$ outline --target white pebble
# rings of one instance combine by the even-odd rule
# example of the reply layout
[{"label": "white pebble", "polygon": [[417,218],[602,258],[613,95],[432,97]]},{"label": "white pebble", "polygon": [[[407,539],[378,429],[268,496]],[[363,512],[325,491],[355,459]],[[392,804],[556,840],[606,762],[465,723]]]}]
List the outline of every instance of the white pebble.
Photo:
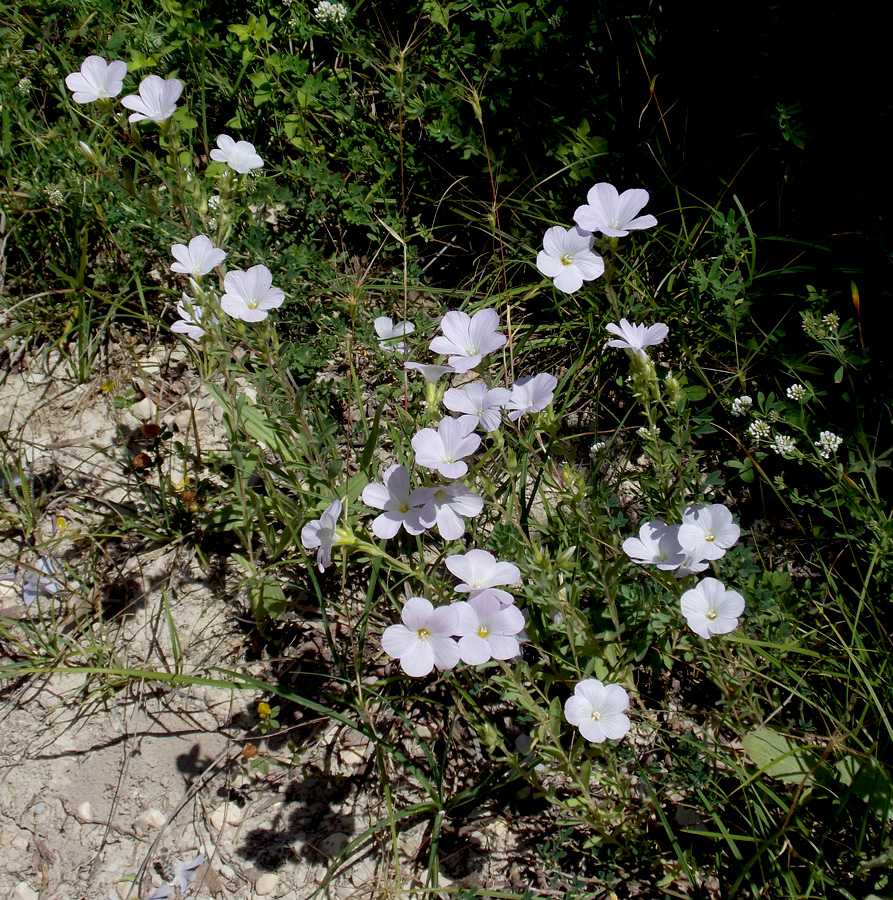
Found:
[{"label": "white pebble", "polygon": [[272,893],[278,885],[279,880],[279,876],[273,873],[265,873],[259,877],[255,883],[255,893],[259,896],[266,896]]},{"label": "white pebble", "polygon": [[91,821],[93,817],[91,804],[87,800],[77,807],[76,814],[77,819],[83,824],[85,824]]},{"label": "white pebble", "polygon": [[138,819],[138,823],[147,829],[160,829],[166,824],[167,818],[162,811],[155,808],[149,808],[142,813]]},{"label": "white pebble", "polygon": [[39,896],[38,892],[34,890],[24,881],[17,884],[13,891],[12,896],[13,900],[39,900]]}]

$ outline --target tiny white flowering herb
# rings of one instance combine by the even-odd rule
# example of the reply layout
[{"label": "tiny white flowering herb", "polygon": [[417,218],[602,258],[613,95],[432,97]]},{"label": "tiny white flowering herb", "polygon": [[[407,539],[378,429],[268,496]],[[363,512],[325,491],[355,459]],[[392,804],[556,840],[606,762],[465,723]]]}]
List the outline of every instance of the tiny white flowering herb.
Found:
[{"label": "tiny white flowering herb", "polygon": [[731,407],[731,415],[738,417],[746,415],[751,409],[753,405],[753,399],[748,395],[742,395],[734,400]]},{"label": "tiny white flowering herb", "polygon": [[799,401],[803,400],[807,394],[807,390],[805,386],[799,383],[796,383],[787,388],[786,394],[788,398],[792,400]]},{"label": "tiny white flowering herb", "polygon": [[773,451],[778,454],[784,456],[789,456],[795,451],[796,443],[792,437],[784,435],[776,435],[770,446]]},{"label": "tiny white flowering herb", "polygon": [[822,431],[819,436],[819,440],[814,443],[819,450],[823,458],[828,459],[835,453],[843,443],[843,439],[834,433],[829,431]]},{"label": "tiny white flowering herb", "polygon": [[756,420],[748,427],[748,431],[755,440],[766,440],[771,434],[771,428],[769,424],[762,420]]}]

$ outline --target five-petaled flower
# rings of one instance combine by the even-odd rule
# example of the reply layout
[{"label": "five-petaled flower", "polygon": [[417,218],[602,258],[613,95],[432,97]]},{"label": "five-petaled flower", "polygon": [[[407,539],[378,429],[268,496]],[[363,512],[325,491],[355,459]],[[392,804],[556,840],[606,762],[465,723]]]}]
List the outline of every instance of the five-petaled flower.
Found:
[{"label": "five-petaled flower", "polygon": [[380,347],[387,352],[395,352],[402,355],[408,352],[408,345],[400,339],[415,331],[415,324],[407,322],[394,323],[390,317],[382,316],[374,319],[374,327],[379,340]]},{"label": "five-petaled flower", "polygon": [[583,737],[596,743],[603,743],[606,739],[619,740],[625,736],[630,727],[630,719],[624,714],[629,706],[629,698],[627,693],[621,686],[614,684],[606,685],[596,679],[586,679],[575,686],[574,693],[565,703],[565,716],[568,722],[578,728]]},{"label": "five-petaled flower", "polygon": [[177,306],[177,311],[180,318],[171,325],[171,331],[182,334],[194,340],[202,338],[206,333],[206,326],[216,323],[217,319],[213,312],[185,294]]},{"label": "five-petaled flower", "polygon": [[716,560],[721,558],[729,548],[735,544],[740,536],[740,527],[733,522],[732,514],[723,504],[711,504],[710,506],[700,505],[693,505],[684,510],[682,522],[677,536],[680,546],[695,560]]},{"label": "five-petaled flower", "polygon": [[472,318],[462,311],[450,311],[445,314],[440,325],[443,335],[433,339],[429,345],[432,352],[447,355],[449,363],[456,372],[463,373],[475,367],[487,355],[502,347],[506,343],[507,337],[499,332],[499,316],[492,308],[480,309]]},{"label": "five-petaled flower", "polygon": [[658,223],[654,215],[637,216],[640,211],[648,201],[649,193],[642,189],[631,189],[619,194],[614,186],[608,183],[600,183],[593,186],[586,195],[588,203],[577,208],[572,219],[582,228],[591,232],[598,231],[610,237],[622,237],[628,235],[629,231],[651,227]]},{"label": "five-petaled flower", "polygon": [[415,434],[412,438],[411,442],[416,454],[416,462],[425,468],[438,470],[445,478],[461,478],[469,469],[463,458],[475,452],[481,444],[481,438],[473,433],[468,433],[467,428],[458,419],[445,418],[440,421],[437,430],[425,428]]},{"label": "five-petaled flower", "polygon": [[605,267],[604,260],[592,251],[594,239],[590,232],[576,227],[565,229],[559,225],[548,229],[543,239],[543,249],[538,253],[536,265],[541,274],[553,279],[555,287],[568,294],[573,293],[580,289],[584,282],[596,279],[604,273]]},{"label": "five-petaled flower", "polygon": [[217,149],[211,149],[210,156],[212,160],[225,163],[232,170],[240,174],[246,174],[252,170],[263,166],[263,159],[257,154],[253,144],[243,140],[236,141],[228,135],[219,135],[217,139]]},{"label": "five-petaled flower", "polygon": [[457,370],[451,366],[447,365],[425,364],[413,361],[407,361],[404,365],[404,369],[420,371],[428,384],[435,384],[444,374],[454,374]]},{"label": "five-petaled flower", "polygon": [[729,590],[717,579],[709,577],[702,579],[696,587],[685,592],[681,598],[681,610],[693,632],[708,640],[712,635],[729,633],[737,627],[738,619],[745,607],[745,602],[741,594]]},{"label": "five-petaled flower", "polygon": [[650,326],[630,323],[626,318],[622,318],[619,324],[610,323],[605,327],[610,333],[618,335],[618,339],[608,341],[608,346],[627,349],[631,350],[640,356],[644,356],[644,347],[660,344],[668,334],[668,326],[662,323],[658,323]]},{"label": "five-petaled flower", "polygon": [[497,560],[493,554],[481,549],[473,549],[467,553],[448,556],[445,561],[446,566],[454,576],[464,580],[453,588],[458,592],[476,594],[484,590],[495,595],[503,606],[513,604],[513,596],[506,591],[498,589],[497,586],[512,584],[520,580],[520,570],[515,564]]},{"label": "five-petaled flower", "polygon": [[158,123],[166,121],[176,111],[176,103],[185,87],[178,78],[164,79],[155,75],[149,75],[141,82],[138,93],[125,96],[121,101],[122,105],[134,111],[128,118],[131,123],[149,119]]},{"label": "five-petaled flower", "polygon": [[183,244],[173,244],[170,251],[177,261],[170,265],[173,272],[190,276],[197,279],[209,273],[225,259],[226,251],[215,247],[206,235],[198,235],[190,240],[188,246]]},{"label": "five-petaled flower", "polygon": [[511,398],[505,405],[510,421],[516,421],[526,414],[535,414],[546,408],[552,401],[558,378],[548,373],[540,373],[535,376],[518,379],[513,386]]},{"label": "five-petaled flower", "polygon": [[470,665],[480,665],[491,659],[509,660],[521,653],[518,636],[524,628],[525,621],[522,612],[512,604],[504,606],[493,591],[485,590],[473,595],[468,601],[452,604],[457,613],[458,622],[454,633],[459,637],[458,647],[460,658]]},{"label": "five-petaled flower", "polygon": [[682,563],[685,556],[678,541],[678,526],[670,526],[660,520],[655,519],[642,524],[637,537],[627,538],[622,545],[623,551],[635,562],[641,565],[653,564],[662,570],[668,571],[678,568]]},{"label": "five-petaled flower", "polygon": [[465,534],[465,517],[474,518],[483,511],[483,499],[460,482],[457,482],[434,489],[433,499],[438,531],[445,540],[458,540]]},{"label": "five-petaled flower", "polygon": [[318,520],[313,520],[304,526],[301,533],[301,539],[303,547],[308,550],[318,548],[317,555],[317,565],[320,572],[324,571],[331,563],[331,552],[333,547],[345,542],[337,527],[338,520],[342,511],[342,502],[337,499],[328,506]]},{"label": "five-petaled flower", "polygon": [[502,408],[511,400],[512,392],[504,388],[489,389],[484,383],[473,382],[462,388],[450,388],[445,392],[443,403],[450,411],[462,413],[457,420],[470,432],[480,425],[486,433],[498,430],[502,416]]},{"label": "five-petaled flower", "polygon": [[372,482],[365,487],[362,493],[362,500],[366,505],[385,511],[372,522],[372,532],[381,539],[387,539],[395,536],[402,526],[409,534],[419,535],[435,524],[436,513],[433,501],[433,489],[422,487],[410,490],[410,477],[405,467],[396,463],[387,469],[383,476],[383,483]]},{"label": "five-petaled flower", "polygon": [[77,103],[83,104],[116,97],[122,89],[124,77],[127,73],[127,63],[122,61],[115,61],[108,63],[101,56],[91,55],[83,61],[80,71],[68,75],[65,80],[67,86],[73,93],[72,100]]},{"label": "five-petaled flower", "polygon": [[411,597],[405,605],[401,617],[402,624],[390,625],[382,635],[382,647],[389,656],[399,659],[401,667],[406,674],[412,677],[425,677],[436,667],[441,670],[454,667],[460,659],[457,642],[452,637],[456,632],[458,618],[455,605],[434,608],[430,601],[421,597]]},{"label": "five-petaled flower", "polygon": [[284,301],[284,292],[280,289],[272,286],[272,274],[265,265],[256,265],[246,271],[236,270],[228,272],[224,280],[225,293],[221,298],[220,305],[224,312],[235,318],[250,322],[259,322],[266,318],[269,311],[279,307]]}]

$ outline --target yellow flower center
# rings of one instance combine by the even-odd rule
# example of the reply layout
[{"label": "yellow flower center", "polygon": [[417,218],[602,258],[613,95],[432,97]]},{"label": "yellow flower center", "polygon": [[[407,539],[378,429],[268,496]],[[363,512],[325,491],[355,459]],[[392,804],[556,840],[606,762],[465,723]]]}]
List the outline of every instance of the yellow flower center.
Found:
[{"label": "yellow flower center", "polygon": [[417,630],[417,635],[418,639],[423,641],[428,640],[431,636],[430,632],[426,628],[422,627]]},{"label": "yellow flower center", "polygon": [[489,634],[489,628],[485,625],[480,625],[478,631],[478,635],[482,638],[487,638]]},{"label": "yellow flower center", "polygon": [[707,542],[713,542],[716,540],[716,536],[713,532],[708,532],[704,534],[704,540]]},{"label": "yellow flower center", "polygon": [[247,300],[246,301],[246,306],[250,309],[257,309],[259,304],[257,299],[252,298]]},{"label": "yellow flower center", "polygon": [[711,621],[717,618],[718,612],[714,609],[710,609],[705,612],[706,618]]},{"label": "yellow flower center", "polygon": [[405,515],[410,509],[410,506],[408,502],[403,502],[405,503],[401,504],[398,510],[400,513]]},{"label": "yellow flower center", "polygon": [[600,721],[601,715],[600,711],[596,710],[592,710],[591,715],[592,720],[596,721]]},{"label": "yellow flower center", "polygon": [[573,262],[573,257],[570,253],[566,253],[560,257],[560,261],[562,265],[567,266],[571,265]]}]

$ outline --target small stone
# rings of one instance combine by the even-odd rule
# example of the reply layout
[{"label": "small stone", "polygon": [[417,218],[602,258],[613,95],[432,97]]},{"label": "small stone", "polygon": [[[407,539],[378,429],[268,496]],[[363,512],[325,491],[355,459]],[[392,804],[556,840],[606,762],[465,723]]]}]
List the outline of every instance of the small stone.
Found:
[{"label": "small stone", "polygon": [[167,818],[164,813],[156,808],[149,808],[142,813],[137,820],[139,825],[146,829],[160,829],[166,824]]},{"label": "small stone", "polygon": [[223,803],[216,808],[211,814],[210,819],[211,824],[219,831],[223,828],[224,824],[237,825],[241,823],[243,815],[242,810],[236,805],[232,803]]},{"label": "small stone", "polygon": [[47,808],[47,804],[41,801],[35,804],[32,810],[35,815],[40,815],[44,813]]},{"label": "small stone", "polygon": [[17,884],[12,893],[12,900],[39,900],[39,896],[38,892],[34,890],[24,881]]},{"label": "small stone", "polygon": [[349,836],[342,832],[335,832],[322,839],[318,846],[320,852],[330,859],[334,860],[339,856],[350,840]]},{"label": "small stone", "polygon": [[266,896],[272,893],[279,883],[279,876],[274,873],[265,873],[259,877],[255,883],[255,893],[259,896]]},{"label": "small stone", "polygon": [[77,807],[76,814],[77,819],[83,824],[91,822],[93,817],[91,804],[86,800]]},{"label": "small stone", "polygon": [[218,874],[223,878],[229,881],[235,881],[236,877],[235,871],[229,866],[225,864],[220,864],[218,868]]},{"label": "small stone", "polygon": [[10,841],[10,845],[17,851],[26,851],[29,847],[28,839],[21,835],[17,835]]}]

